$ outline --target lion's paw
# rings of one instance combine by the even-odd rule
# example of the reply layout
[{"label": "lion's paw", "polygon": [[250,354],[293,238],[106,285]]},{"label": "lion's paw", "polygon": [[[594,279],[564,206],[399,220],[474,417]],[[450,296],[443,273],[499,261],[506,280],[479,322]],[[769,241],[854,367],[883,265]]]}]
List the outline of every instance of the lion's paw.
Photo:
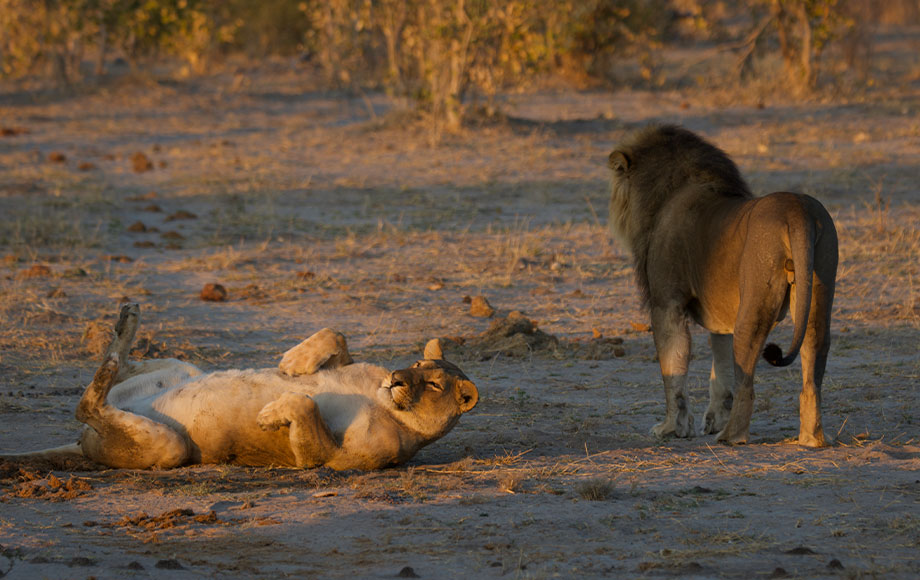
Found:
[{"label": "lion's paw", "polygon": [[749,438],[748,429],[738,430],[732,430],[730,424],[716,435],[717,441],[730,445],[742,445],[747,443]]},{"label": "lion's paw", "polygon": [[304,374],[310,374],[315,371],[315,355],[312,348],[308,345],[301,343],[285,352],[279,366],[280,371],[285,374],[291,376],[296,376]]},{"label": "lion's paw", "polygon": [[733,404],[733,396],[729,393],[720,401],[711,400],[704,417],[704,422],[703,433],[706,434],[718,433],[724,429],[730,419],[730,415]]},{"label": "lion's paw", "polygon": [[273,431],[290,425],[291,421],[286,412],[285,406],[279,401],[274,401],[264,406],[257,416],[257,423],[261,429],[267,431]]},{"label": "lion's paw", "polygon": [[666,419],[652,427],[651,432],[656,438],[663,439],[672,436],[680,438],[689,438],[695,436],[694,427],[694,419],[691,414],[684,412],[675,419]]},{"label": "lion's paw", "polygon": [[703,434],[710,434],[717,433],[723,430],[729,419],[729,412],[722,410],[720,406],[715,409],[711,407],[707,409],[704,420]]},{"label": "lion's paw", "polygon": [[695,424],[694,417],[688,412],[679,414],[675,431],[675,435],[680,438],[690,438],[696,435],[695,428],[694,429]]}]

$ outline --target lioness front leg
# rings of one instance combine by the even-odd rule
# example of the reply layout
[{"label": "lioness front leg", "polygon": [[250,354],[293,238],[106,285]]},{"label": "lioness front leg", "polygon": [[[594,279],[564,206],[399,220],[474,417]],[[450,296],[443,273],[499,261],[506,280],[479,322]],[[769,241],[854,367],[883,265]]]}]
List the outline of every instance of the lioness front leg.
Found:
[{"label": "lioness front leg", "polygon": [[276,430],[282,427],[289,427],[290,444],[295,458],[296,467],[309,468],[323,466],[339,449],[339,445],[321,415],[315,401],[307,395],[294,392],[286,392],[277,399],[264,406],[257,417],[258,425],[264,430]]},{"label": "lioness front leg", "polygon": [[292,376],[314,373],[321,369],[333,369],[351,364],[353,360],[348,352],[346,340],[343,334],[328,328],[324,328],[285,352],[278,368],[285,374]]},{"label": "lioness front leg", "polygon": [[711,337],[713,360],[709,387],[710,401],[705,415],[703,433],[707,434],[716,433],[722,430],[728,421],[730,412],[733,402],[732,386],[734,381],[733,370],[733,335],[718,334],[712,333]]},{"label": "lioness front leg", "polygon": [[678,308],[657,308],[653,305],[651,314],[654,340],[658,354],[664,384],[666,401],[666,416],[664,421],[654,426],[651,431],[655,436],[661,438],[671,435],[679,437],[690,437],[694,435],[694,420],[690,411],[685,389],[690,356],[691,341],[688,322],[684,313]]}]

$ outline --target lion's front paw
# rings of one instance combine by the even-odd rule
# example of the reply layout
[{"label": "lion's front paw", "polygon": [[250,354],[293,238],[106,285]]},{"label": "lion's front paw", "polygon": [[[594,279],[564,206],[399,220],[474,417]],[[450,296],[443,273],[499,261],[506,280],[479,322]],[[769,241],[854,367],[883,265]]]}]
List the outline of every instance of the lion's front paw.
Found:
[{"label": "lion's front paw", "polygon": [[677,418],[673,419],[667,419],[657,424],[651,429],[651,433],[656,437],[661,439],[673,436],[681,438],[688,438],[692,437],[696,434],[694,430],[694,417],[688,412],[684,412],[679,414]]},{"label": "lion's front paw", "polygon": [[660,439],[668,437],[675,434],[676,425],[674,421],[665,420],[653,426],[651,430],[652,435]]},{"label": "lion's front paw", "polygon": [[705,415],[703,433],[708,434],[718,433],[719,431],[723,430],[729,419],[729,412],[722,409],[720,405],[715,408],[711,407],[707,410]]},{"label": "lion's front paw", "polygon": [[310,346],[301,343],[285,352],[279,366],[280,371],[285,374],[291,376],[296,376],[313,373],[316,369],[315,353]]},{"label": "lion's front paw", "polygon": [[273,431],[290,425],[291,420],[285,411],[285,406],[279,401],[274,401],[264,406],[258,415],[257,422],[261,429],[267,431]]},{"label": "lion's front paw", "polygon": [[694,418],[692,414],[688,412],[679,414],[675,434],[677,437],[684,438],[690,438],[696,435]]}]

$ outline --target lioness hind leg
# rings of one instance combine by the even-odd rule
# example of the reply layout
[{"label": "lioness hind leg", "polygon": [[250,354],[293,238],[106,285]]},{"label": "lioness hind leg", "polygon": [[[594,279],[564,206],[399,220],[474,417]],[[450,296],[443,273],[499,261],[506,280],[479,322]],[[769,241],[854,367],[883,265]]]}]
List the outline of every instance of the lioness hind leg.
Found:
[{"label": "lioness hind leg", "polygon": [[652,428],[652,434],[660,438],[672,435],[679,437],[690,437],[694,435],[694,420],[689,408],[686,392],[686,382],[690,356],[691,342],[688,320],[682,311],[676,308],[666,309],[652,306],[652,319],[653,335],[659,359],[664,385],[666,401],[666,418]]},{"label": "lioness hind leg", "polygon": [[135,303],[126,303],[121,306],[118,319],[114,327],[113,338],[105,352],[104,359],[113,353],[118,354],[119,366],[119,375],[115,382],[119,382],[125,379],[125,374],[129,369],[128,356],[134,340],[139,323],[139,305]]},{"label": "lioness hind leg", "polygon": [[289,438],[296,466],[305,468],[321,466],[333,457],[339,446],[321,415],[315,401],[307,395],[294,392],[288,392],[263,407],[257,418],[259,426],[266,431],[289,427]]},{"label": "lioness hind leg", "polygon": [[291,376],[295,376],[314,373],[321,369],[330,369],[345,366],[353,362],[347,348],[347,344],[344,335],[329,328],[324,328],[285,352],[278,368],[284,373]]},{"label": "lioness hind leg", "polygon": [[830,315],[833,298],[833,287],[829,288],[816,276],[813,285],[813,294],[808,323],[808,329],[800,352],[803,381],[803,387],[799,397],[800,430],[798,444],[811,447],[822,447],[828,444],[824,434],[821,416],[821,390],[830,343]]},{"label": "lioness hind leg", "polygon": [[107,403],[107,395],[117,378],[119,370],[119,355],[113,352],[107,355],[77,406],[76,418],[88,426],[81,437],[79,444],[83,453],[87,458],[110,467],[144,469],[154,467],[167,468],[181,465],[189,454],[185,439],[171,428],[148,418],[119,409]]},{"label": "lioness hind leg", "polygon": [[711,337],[713,360],[709,386],[710,400],[709,405],[705,414],[703,433],[707,434],[716,433],[722,430],[728,421],[733,401],[732,386],[734,381],[733,370],[733,336],[713,333]]}]

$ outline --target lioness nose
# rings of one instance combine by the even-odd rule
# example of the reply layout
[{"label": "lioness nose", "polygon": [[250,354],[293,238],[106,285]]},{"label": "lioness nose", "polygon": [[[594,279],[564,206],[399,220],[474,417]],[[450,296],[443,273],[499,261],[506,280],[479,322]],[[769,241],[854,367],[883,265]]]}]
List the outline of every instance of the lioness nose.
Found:
[{"label": "lioness nose", "polygon": [[398,372],[393,372],[390,376],[390,384],[391,388],[394,387],[403,387],[407,386],[407,382],[402,378]]}]

